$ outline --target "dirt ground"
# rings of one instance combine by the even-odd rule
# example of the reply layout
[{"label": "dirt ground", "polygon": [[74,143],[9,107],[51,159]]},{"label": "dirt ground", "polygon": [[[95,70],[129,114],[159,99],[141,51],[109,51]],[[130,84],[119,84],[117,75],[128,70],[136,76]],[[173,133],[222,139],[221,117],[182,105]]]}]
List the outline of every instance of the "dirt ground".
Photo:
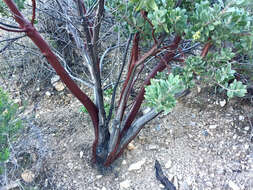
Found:
[{"label": "dirt ground", "polygon": [[[26,142],[22,149],[32,158],[29,166],[22,170],[21,176],[16,175],[23,187],[27,186],[31,189],[84,190],[117,190],[121,189],[138,190],[158,190],[164,188],[156,179],[154,165],[156,159],[160,162],[165,174],[174,184],[180,190],[253,190],[253,129],[252,125],[253,119],[253,104],[248,101],[236,100],[227,101],[223,98],[213,94],[213,90],[207,89],[201,89],[199,93],[192,93],[186,98],[180,101],[171,114],[157,118],[147,125],[145,127],[129,148],[108,170],[102,171],[91,164],[91,147],[94,136],[90,121],[86,114],[80,111],[81,104],[66,90],[62,92],[51,91],[50,96],[45,95],[43,91],[40,97],[33,105],[27,107],[23,115],[31,121],[26,134],[22,140]],[[31,179],[24,178],[24,172],[32,172]]]}]

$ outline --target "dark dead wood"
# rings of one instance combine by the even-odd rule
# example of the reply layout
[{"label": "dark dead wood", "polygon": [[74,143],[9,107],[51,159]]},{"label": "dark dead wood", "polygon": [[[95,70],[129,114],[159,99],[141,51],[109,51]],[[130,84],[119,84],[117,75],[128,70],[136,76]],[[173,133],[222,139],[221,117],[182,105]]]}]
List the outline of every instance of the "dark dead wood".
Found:
[{"label": "dark dead wood", "polygon": [[158,180],[166,187],[163,189],[168,190],[176,190],[176,188],[173,183],[172,184],[164,174],[161,167],[160,163],[156,160],[155,162],[156,176],[157,180]]}]

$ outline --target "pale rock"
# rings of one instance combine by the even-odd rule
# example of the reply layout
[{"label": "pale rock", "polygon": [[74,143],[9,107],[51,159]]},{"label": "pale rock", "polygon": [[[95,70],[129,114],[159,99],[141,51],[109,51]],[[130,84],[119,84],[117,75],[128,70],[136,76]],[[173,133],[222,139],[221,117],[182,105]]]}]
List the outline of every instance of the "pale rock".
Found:
[{"label": "pale rock", "polygon": [[71,169],[72,169],[74,165],[72,163],[68,163],[67,166]]},{"label": "pale rock", "polygon": [[162,189],[164,189],[165,186],[163,184],[159,184],[159,187]]},{"label": "pale rock", "polygon": [[51,79],[51,83],[52,85],[60,80],[60,79],[59,75],[54,75]]},{"label": "pale rock", "polygon": [[84,152],[82,151],[81,150],[79,154],[80,158],[84,158],[83,157]]},{"label": "pale rock", "polygon": [[220,106],[223,107],[226,105],[226,100],[225,99],[221,101],[220,102]]},{"label": "pale rock", "polygon": [[190,124],[190,126],[195,127],[196,126],[196,122],[191,121]]},{"label": "pale rock", "polygon": [[48,91],[44,94],[48,97],[52,96],[50,95],[52,94]]},{"label": "pale rock", "polygon": [[167,169],[171,168],[172,164],[172,161],[170,160],[168,160],[165,165],[166,170]]},{"label": "pale rock", "polygon": [[140,135],[138,136],[139,140],[144,140],[145,138],[146,137]]},{"label": "pale rock", "polygon": [[35,176],[35,175],[32,171],[28,170],[25,170],[21,175],[22,178],[25,182],[30,183],[34,180]]},{"label": "pale rock", "polygon": [[97,174],[96,179],[98,179],[102,178],[102,175],[98,175]]},{"label": "pale rock", "polygon": [[225,173],[225,169],[221,167],[219,167],[216,169],[216,173],[219,175],[224,175]]},{"label": "pale rock", "polygon": [[207,180],[206,184],[208,187],[212,187],[213,186],[212,182],[208,181]]},{"label": "pale rock", "polygon": [[131,185],[131,181],[129,180],[124,180],[126,181],[122,181],[120,184],[120,189],[128,189]]},{"label": "pale rock", "polygon": [[130,142],[127,147],[128,150],[132,150],[136,149],[136,148],[133,143]]},{"label": "pale rock", "polygon": [[101,190],[107,190],[106,187],[103,186]]},{"label": "pale rock", "polygon": [[199,86],[197,86],[197,92],[200,93],[201,91],[201,87]]},{"label": "pale rock", "polygon": [[122,163],[122,165],[126,165],[127,164],[126,160],[123,160]]},{"label": "pale rock", "polygon": [[242,115],[240,115],[239,118],[240,121],[243,121],[244,120],[244,116]]},{"label": "pale rock", "polygon": [[231,189],[234,190],[240,190],[239,186],[232,181],[230,180],[228,184]]},{"label": "pale rock", "polygon": [[128,169],[128,171],[138,170],[141,169],[142,165],[146,162],[146,158],[143,159],[135,163],[130,165]]},{"label": "pale rock", "polygon": [[250,146],[249,144],[245,144],[244,146],[245,150],[247,150],[251,147]]},{"label": "pale rock", "polygon": [[53,84],[53,85],[55,89],[59,92],[59,91],[63,91],[65,89],[65,85],[60,81]]},{"label": "pale rock", "polygon": [[215,125],[210,125],[209,128],[212,129],[216,129],[217,127],[217,125],[213,124]]},{"label": "pale rock", "polygon": [[15,98],[13,102],[16,104],[20,105],[21,107],[22,103],[22,100],[20,98],[16,98],[16,100]]},{"label": "pale rock", "polygon": [[157,145],[149,145],[149,150],[153,150],[158,149]]}]

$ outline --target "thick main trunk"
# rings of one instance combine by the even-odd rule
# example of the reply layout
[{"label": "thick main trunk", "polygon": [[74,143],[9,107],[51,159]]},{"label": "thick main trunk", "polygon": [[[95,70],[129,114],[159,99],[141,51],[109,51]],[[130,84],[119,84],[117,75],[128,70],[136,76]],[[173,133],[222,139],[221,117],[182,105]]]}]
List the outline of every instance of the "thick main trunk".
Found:
[{"label": "thick main trunk", "polygon": [[108,148],[110,139],[110,135],[109,131],[105,126],[101,126],[98,128],[102,129],[99,131],[99,136],[97,142],[98,143],[93,143],[93,149],[95,152],[93,151],[93,161],[94,159],[97,163],[98,164],[104,165],[105,161],[107,160],[108,154]]}]

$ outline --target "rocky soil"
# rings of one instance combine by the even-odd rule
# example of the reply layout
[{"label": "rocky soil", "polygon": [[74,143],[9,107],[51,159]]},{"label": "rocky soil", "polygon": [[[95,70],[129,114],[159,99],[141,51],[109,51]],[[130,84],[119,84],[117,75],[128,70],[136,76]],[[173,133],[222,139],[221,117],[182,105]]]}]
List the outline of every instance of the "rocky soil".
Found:
[{"label": "rocky soil", "polygon": [[[25,143],[27,148],[22,150],[33,158],[29,165],[18,174],[16,174],[17,187],[29,187],[34,189],[81,190],[118,190],[122,189],[135,190],[142,190],[147,189],[156,190],[163,189],[162,185],[156,180],[154,166],[156,159],[160,162],[166,175],[179,190],[253,190],[253,112],[252,105],[249,101],[233,100],[229,102],[223,97],[213,94],[213,89],[199,89],[199,93],[192,93],[186,98],[180,101],[175,109],[168,115],[157,118],[147,125],[130,145],[121,158],[114,163],[112,167],[105,170],[97,169],[91,162],[91,147],[94,136],[89,118],[79,110],[81,105],[66,89],[59,92],[52,89],[46,92],[40,92],[40,98],[32,105],[27,107],[23,115],[31,121],[23,141],[29,140],[29,146]],[[18,160],[21,155],[16,155]]]}]

